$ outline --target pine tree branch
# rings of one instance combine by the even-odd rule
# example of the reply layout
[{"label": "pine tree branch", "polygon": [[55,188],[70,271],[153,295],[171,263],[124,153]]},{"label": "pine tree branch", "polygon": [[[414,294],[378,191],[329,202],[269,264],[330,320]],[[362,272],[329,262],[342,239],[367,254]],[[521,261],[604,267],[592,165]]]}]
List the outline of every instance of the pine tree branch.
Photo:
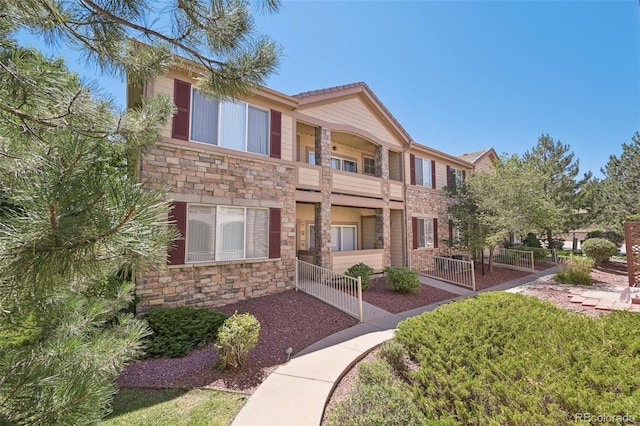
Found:
[{"label": "pine tree branch", "polygon": [[[225,63],[208,58],[201,54],[196,50],[180,42],[179,39],[174,38],[152,29],[145,26],[139,25],[117,16],[106,9],[99,6],[91,0],[82,0],[83,3],[91,8],[94,12],[106,17],[114,22],[144,34],[164,41],[188,53],[197,59],[211,71],[215,74],[219,74],[219,70],[214,67],[216,66],[222,68],[226,66]],[[183,3],[178,0],[179,5]]]},{"label": "pine tree branch", "polygon": [[138,206],[134,205],[130,207],[130,208],[126,215],[116,226],[105,232],[95,237],[87,239],[81,243],[75,246],[76,249],[82,246],[87,245],[93,244],[114,234],[119,231],[123,227],[124,227],[136,211]]}]

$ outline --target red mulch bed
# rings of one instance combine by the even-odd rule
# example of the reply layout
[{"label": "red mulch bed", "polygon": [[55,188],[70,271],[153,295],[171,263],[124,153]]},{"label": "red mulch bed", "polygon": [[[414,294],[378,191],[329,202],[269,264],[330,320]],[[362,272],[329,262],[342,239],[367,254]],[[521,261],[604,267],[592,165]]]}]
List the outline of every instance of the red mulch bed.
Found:
[{"label": "red mulch bed", "polygon": [[[279,365],[286,361],[285,349],[292,346],[294,355],[306,347],[334,333],[356,325],[358,320],[304,293],[289,290],[284,292],[235,303],[216,309],[228,314],[249,312],[258,318],[261,324],[259,343],[249,354],[247,365],[239,372],[223,372],[214,367],[218,358],[210,346],[197,349],[183,358],[165,359],[148,359],[131,364],[120,376],[118,382],[122,387],[186,387],[204,387],[251,393]],[[384,278],[372,279],[372,288],[363,292],[364,300],[389,312],[398,313],[452,298],[458,295],[422,284],[419,293],[409,295],[392,292],[384,283]],[[476,268],[477,288],[481,289],[522,276],[528,273],[494,267],[494,271],[489,273],[486,266],[486,275],[482,276],[480,268]]]},{"label": "red mulch bed", "polygon": [[484,265],[484,276],[482,272],[482,265],[477,263],[474,266],[476,285],[476,291],[483,290],[499,284],[513,280],[530,274],[533,272],[528,272],[515,270],[494,266],[492,271],[489,270],[489,265]]},{"label": "red mulch bed", "polygon": [[367,290],[363,291],[363,300],[373,305],[392,313],[399,313],[441,301],[456,297],[459,295],[426,285],[421,285],[418,293],[409,294],[394,292],[386,283],[386,277],[380,277],[370,280],[371,288]]},{"label": "red mulch bed", "polygon": [[216,309],[227,314],[250,312],[260,321],[261,328],[258,346],[250,351],[247,365],[237,372],[223,372],[214,367],[218,357],[210,346],[197,349],[185,357],[169,359],[149,359],[134,363],[127,367],[118,380],[119,385],[125,387],[186,387],[204,387],[252,393],[263,380],[279,365],[286,361],[285,349],[292,346],[294,355],[306,347],[334,333],[358,324],[358,320],[304,293],[290,290],[280,293],[261,297],[224,306]]}]

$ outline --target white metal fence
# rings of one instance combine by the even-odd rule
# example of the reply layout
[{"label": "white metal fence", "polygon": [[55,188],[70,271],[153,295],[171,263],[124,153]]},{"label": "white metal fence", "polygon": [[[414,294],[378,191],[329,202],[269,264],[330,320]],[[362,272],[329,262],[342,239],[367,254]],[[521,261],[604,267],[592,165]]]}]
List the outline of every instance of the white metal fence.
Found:
[{"label": "white metal fence", "polygon": [[493,250],[492,260],[493,264],[510,269],[535,272],[534,253],[531,251],[508,249],[497,247]]},{"label": "white metal fence", "polygon": [[296,259],[296,263],[295,280],[296,290],[301,290],[339,309],[348,314],[353,316],[363,322],[363,308],[361,278],[359,277],[355,278],[347,276],[313,264]]},{"label": "white metal fence", "polygon": [[412,269],[413,269],[426,276],[465,287],[476,291],[474,267],[473,261],[446,257],[435,256],[412,258]]}]

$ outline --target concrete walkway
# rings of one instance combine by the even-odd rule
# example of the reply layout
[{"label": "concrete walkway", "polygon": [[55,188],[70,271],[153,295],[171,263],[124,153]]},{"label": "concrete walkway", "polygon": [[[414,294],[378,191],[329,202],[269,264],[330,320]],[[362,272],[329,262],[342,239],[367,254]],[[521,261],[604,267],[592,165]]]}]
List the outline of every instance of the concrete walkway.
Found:
[{"label": "concrete walkway", "polygon": [[[432,310],[441,305],[477,294],[478,293],[426,277],[420,276],[421,283],[442,289],[459,295],[458,297],[397,314],[393,314],[369,304],[364,305],[365,322],[334,334],[306,348],[285,364],[281,365],[263,382],[249,399],[231,425],[237,426],[292,426],[317,425],[321,422],[325,405],[334,387],[343,375],[348,370],[373,349],[385,341],[392,338],[397,324],[404,319]],[[538,279],[542,276],[555,273],[557,269],[549,269],[495,286],[483,291],[506,290]]]}]

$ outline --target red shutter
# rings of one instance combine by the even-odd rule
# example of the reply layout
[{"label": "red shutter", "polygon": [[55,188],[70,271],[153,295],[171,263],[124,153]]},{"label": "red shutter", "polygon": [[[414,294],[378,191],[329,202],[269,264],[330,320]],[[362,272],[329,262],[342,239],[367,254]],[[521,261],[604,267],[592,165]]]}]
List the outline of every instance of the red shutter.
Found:
[{"label": "red shutter", "polygon": [[415,156],[414,154],[410,154],[410,182],[411,186],[416,184],[416,180],[415,161]]},{"label": "red shutter", "polygon": [[450,187],[451,185],[451,169],[449,165],[447,165],[446,168],[447,183],[447,187]]},{"label": "red shutter", "polygon": [[451,220],[449,220],[449,239],[451,242],[452,245],[454,240],[453,235],[453,221]]},{"label": "red shutter", "polygon": [[435,160],[431,160],[431,168],[432,184],[432,188],[435,189],[436,189],[436,167]]},{"label": "red shutter", "polygon": [[270,119],[270,157],[281,159],[281,128],[282,126],[281,111],[271,110]]},{"label": "red shutter", "polygon": [[466,181],[466,172],[464,169],[462,172],[462,176],[463,182]]},{"label": "red shutter", "polygon": [[416,217],[412,217],[412,223],[413,243],[413,249],[417,249],[418,247],[418,220]]},{"label": "red shutter", "polygon": [[437,218],[434,218],[433,221],[434,244],[434,248],[438,248],[438,222]]},{"label": "red shutter", "polygon": [[168,264],[173,265],[185,264],[186,233],[187,213],[187,204],[184,202],[172,202],[172,208],[169,214],[169,219],[170,223],[175,224],[179,234],[176,240],[173,241],[170,246],[168,252]]},{"label": "red shutter", "polygon": [[172,126],[172,137],[177,139],[188,140],[189,138],[190,101],[191,95],[191,84],[189,83],[178,80],[174,80],[174,101],[177,111],[173,117]]},{"label": "red shutter", "polygon": [[281,209],[277,208],[270,208],[269,213],[269,258],[279,258],[281,255]]}]

